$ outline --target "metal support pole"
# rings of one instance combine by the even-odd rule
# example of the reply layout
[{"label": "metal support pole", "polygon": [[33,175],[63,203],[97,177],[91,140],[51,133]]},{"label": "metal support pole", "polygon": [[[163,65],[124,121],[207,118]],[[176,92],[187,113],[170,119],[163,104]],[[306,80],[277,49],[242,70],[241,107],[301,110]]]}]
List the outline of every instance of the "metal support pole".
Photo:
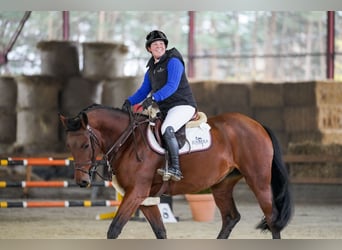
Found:
[{"label": "metal support pole", "polygon": [[69,11],[64,11],[62,12],[63,18],[63,40],[69,40],[70,28],[70,22],[69,15]]},{"label": "metal support pole", "polygon": [[333,11],[328,11],[327,14],[327,62],[327,78],[330,79],[334,79],[334,69],[335,51],[335,45],[334,47],[335,41],[335,12]]},{"label": "metal support pole", "polygon": [[188,76],[190,77],[194,77],[195,75],[194,59],[195,53],[195,44],[194,40],[195,26],[195,13],[194,11],[190,11],[188,12],[189,20],[189,24],[188,43]]}]

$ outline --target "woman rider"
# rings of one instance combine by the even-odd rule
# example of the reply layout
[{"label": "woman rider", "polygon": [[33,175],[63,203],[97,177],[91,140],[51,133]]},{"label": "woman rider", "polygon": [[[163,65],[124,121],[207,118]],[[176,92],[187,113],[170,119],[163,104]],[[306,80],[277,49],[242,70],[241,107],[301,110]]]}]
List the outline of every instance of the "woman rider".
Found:
[{"label": "woman rider", "polygon": [[[154,102],[158,105],[162,115],[163,123],[161,127],[161,131],[165,145],[169,155],[170,161],[168,168],[168,173],[174,181],[178,181],[183,178],[179,164],[179,148],[175,133],[177,131],[193,117],[197,109],[197,105],[190,87],[188,80],[186,76],[184,63],[181,53],[175,48],[167,50],[168,40],[166,36],[162,31],[155,30],[147,34],[145,46],[148,52],[152,54],[147,64],[148,69],[145,74],[142,84],[138,90],[124,102],[123,109],[127,111],[130,107],[143,101],[142,105],[145,110]],[[158,169],[158,174],[165,175],[165,169]]]}]

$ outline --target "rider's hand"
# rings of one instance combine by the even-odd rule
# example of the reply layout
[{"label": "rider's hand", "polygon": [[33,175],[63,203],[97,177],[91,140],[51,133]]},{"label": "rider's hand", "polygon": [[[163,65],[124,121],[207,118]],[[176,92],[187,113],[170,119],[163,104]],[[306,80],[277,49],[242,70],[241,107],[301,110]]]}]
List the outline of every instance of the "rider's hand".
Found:
[{"label": "rider's hand", "polygon": [[122,107],[122,110],[126,112],[129,112],[131,109],[131,104],[129,100],[127,99],[126,99]]},{"label": "rider's hand", "polygon": [[143,109],[145,110],[149,108],[153,103],[153,98],[151,97],[147,97],[149,98],[146,98],[142,104]]}]

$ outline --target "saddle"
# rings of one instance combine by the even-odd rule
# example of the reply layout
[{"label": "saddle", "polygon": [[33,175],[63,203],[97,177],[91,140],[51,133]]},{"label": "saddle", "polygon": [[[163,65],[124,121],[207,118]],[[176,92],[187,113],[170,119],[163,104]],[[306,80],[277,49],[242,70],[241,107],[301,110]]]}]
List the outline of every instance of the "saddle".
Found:
[{"label": "saddle", "polygon": [[[175,134],[180,150],[184,146],[187,141],[186,130],[188,128],[193,128],[200,125],[200,124],[208,122],[207,121],[207,117],[205,113],[201,112],[196,112],[189,122],[188,122],[184,125],[177,131],[176,130]],[[164,148],[164,144],[162,139],[161,126],[163,122],[163,121],[161,117],[157,115],[153,120],[153,121],[150,127],[155,138],[159,145]]]}]

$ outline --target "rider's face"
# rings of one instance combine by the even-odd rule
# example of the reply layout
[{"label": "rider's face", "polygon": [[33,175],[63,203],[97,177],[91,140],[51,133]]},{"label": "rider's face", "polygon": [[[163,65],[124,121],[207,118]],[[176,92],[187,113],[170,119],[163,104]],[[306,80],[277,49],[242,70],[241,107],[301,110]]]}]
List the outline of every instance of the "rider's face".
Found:
[{"label": "rider's face", "polygon": [[158,40],[153,42],[152,42],[149,48],[149,52],[151,53],[154,58],[154,59],[158,60],[161,56],[165,54],[166,47],[164,41],[160,40]]}]

